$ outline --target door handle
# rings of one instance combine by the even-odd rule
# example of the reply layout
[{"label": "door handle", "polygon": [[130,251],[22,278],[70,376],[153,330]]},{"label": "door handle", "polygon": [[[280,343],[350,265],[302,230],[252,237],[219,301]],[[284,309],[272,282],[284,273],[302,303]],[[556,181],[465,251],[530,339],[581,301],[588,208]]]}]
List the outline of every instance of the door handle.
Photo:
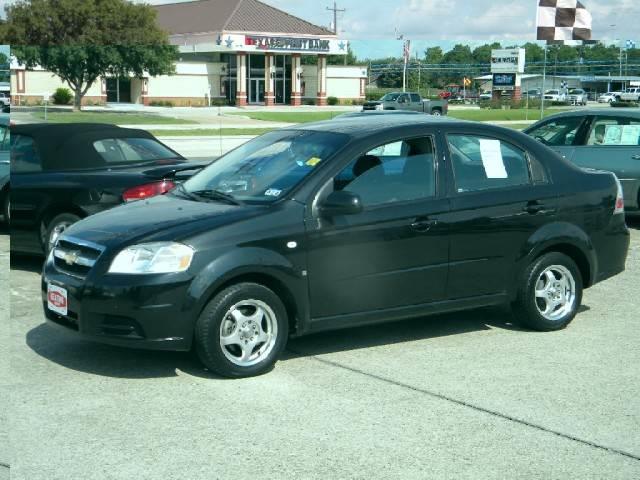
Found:
[{"label": "door handle", "polygon": [[529,202],[523,209],[526,213],[533,214],[542,213],[540,212],[545,212],[546,208],[544,204],[536,201],[537,202]]},{"label": "door handle", "polygon": [[413,223],[410,224],[411,229],[418,232],[426,232],[430,230],[434,226],[438,224],[437,220],[420,219],[416,219]]}]

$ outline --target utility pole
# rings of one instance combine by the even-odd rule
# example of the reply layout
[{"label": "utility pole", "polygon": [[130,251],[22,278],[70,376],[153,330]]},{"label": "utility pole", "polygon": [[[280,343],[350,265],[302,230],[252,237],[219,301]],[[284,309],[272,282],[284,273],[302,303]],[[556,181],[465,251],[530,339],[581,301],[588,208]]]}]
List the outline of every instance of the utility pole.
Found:
[{"label": "utility pole", "polygon": [[342,13],[346,12],[346,9],[338,9],[337,6],[337,2],[334,2],[333,7],[334,8],[326,7],[326,10],[334,12],[333,13],[333,18],[334,16],[333,25],[334,34],[336,35],[338,34],[337,17],[338,12]]}]

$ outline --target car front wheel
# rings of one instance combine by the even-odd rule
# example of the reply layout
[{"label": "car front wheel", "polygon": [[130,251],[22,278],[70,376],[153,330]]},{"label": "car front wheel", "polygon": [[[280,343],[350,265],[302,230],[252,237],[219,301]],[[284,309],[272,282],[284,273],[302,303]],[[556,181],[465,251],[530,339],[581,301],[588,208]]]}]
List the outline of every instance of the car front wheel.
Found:
[{"label": "car front wheel", "polygon": [[552,331],[564,328],[573,320],[581,304],[583,286],[581,274],[574,261],[568,256],[558,252],[552,252],[544,255],[535,260],[526,270],[522,278],[517,300],[514,307],[514,312],[519,320],[525,325],[535,330],[544,331]]},{"label": "car front wheel", "polygon": [[63,213],[53,218],[48,224],[44,230],[43,239],[43,245],[45,250],[45,254],[49,252],[55,245],[58,239],[66,229],[82,219],[78,216],[70,213]]},{"label": "car front wheel", "polygon": [[195,335],[195,347],[199,358],[208,369],[223,376],[234,378],[248,377],[263,374],[273,367],[284,348],[288,337],[288,322],[286,309],[278,296],[271,290],[261,285],[252,283],[240,283],[227,288],[216,295],[205,307],[196,324]]}]

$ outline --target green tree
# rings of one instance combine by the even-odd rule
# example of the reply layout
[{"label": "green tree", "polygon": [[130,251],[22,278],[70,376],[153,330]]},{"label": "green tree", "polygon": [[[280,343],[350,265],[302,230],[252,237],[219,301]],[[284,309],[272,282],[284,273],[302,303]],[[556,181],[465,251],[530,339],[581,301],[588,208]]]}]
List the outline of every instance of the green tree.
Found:
[{"label": "green tree", "polygon": [[21,0],[6,7],[6,22],[0,29],[0,43],[12,44],[12,52],[17,60],[29,68],[40,66],[57,75],[67,83],[74,93],[74,108],[79,110],[84,96],[97,79],[105,75],[142,77],[146,73],[153,76],[173,73],[178,53],[177,47],[168,44],[168,34],[157,26],[155,9],[147,5],[134,4],[124,0]]},{"label": "green tree", "polygon": [[327,58],[327,65],[357,65],[357,59],[349,44],[347,47],[347,55],[329,55]]},{"label": "green tree", "polygon": [[495,42],[491,44],[486,44],[478,47],[474,49],[472,53],[475,63],[480,64],[489,64],[491,61],[491,54],[492,50],[497,49],[503,48],[499,42]]}]

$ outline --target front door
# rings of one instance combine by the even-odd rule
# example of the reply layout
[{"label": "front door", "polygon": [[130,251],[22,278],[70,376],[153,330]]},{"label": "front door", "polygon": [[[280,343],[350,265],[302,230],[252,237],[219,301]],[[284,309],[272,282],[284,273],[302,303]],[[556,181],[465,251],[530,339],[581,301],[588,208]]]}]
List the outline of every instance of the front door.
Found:
[{"label": "front door", "polygon": [[265,99],[265,79],[252,79],[248,81],[250,86],[249,91],[249,103],[256,104],[260,103],[264,103]]},{"label": "front door", "polygon": [[111,77],[106,79],[106,84],[107,102],[112,103],[131,103],[131,78],[115,78]]},{"label": "front door", "polygon": [[437,302],[445,298],[448,266],[448,241],[446,224],[441,219],[448,211],[448,200],[441,196],[437,190],[434,139],[430,136],[399,140],[366,150],[354,159],[327,184],[320,195],[322,197],[337,189],[359,194],[365,209],[361,214],[324,218],[320,217],[308,220],[309,281],[312,318],[320,323],[333,320],[342,315],[355,314]]}]

